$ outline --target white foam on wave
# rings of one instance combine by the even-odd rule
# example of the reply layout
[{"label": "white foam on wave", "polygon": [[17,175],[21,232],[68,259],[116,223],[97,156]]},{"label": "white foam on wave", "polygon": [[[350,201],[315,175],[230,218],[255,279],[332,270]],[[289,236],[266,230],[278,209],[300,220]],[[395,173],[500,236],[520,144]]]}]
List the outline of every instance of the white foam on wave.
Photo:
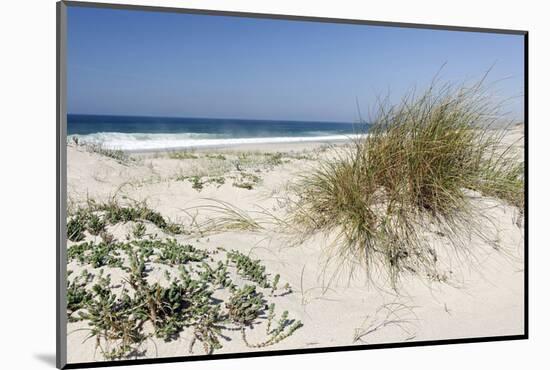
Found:
[{"label": "white foam on wave", "polygon": [[211,134],[196,134],[192,133],[174,134],[155,134],[135,133],[131,134],[123,133],[95,133],[86,135],[70,135],[69,138],[76,137],[80,143],[84,143],[100,145],[106,149],[130,151],[165,150],[176,149],[231,146],[247,144],[297,143],[304,142],[313,142],[336,141],[347,140],[351,136],[343,135],[309,136],[289,137],[264,137],[242,138],[221,138]]}]

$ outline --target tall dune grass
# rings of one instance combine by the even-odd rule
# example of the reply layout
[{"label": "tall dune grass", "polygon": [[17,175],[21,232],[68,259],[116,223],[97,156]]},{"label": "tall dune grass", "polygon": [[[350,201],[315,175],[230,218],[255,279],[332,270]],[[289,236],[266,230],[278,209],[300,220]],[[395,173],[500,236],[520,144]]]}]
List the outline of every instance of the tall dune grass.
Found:
[{"label": "tall dune grass", "polygon": [[395,287],[403,271],[419,272],[434,268],[437,257],[426,236],[427,232],[437,230],[440,235],[445,234],[456,251],[467,253],[468,246],[460,236],[471,232],[476,226],[471,194],[475,192],[485,196],[496,197],[523,210],[523,162],[516,157],[511,146],[506,146],[503,141],[502,117],[482,81],[473,85],[441,85],[434,83],[422,94],[409,93],[397,104],[381,104],[371,123],[368,133],[357,136],[350,147],[321,162],[318,167],[302,177],[296,189],[297,200],[291,214],[292,221],[310,233],[321,231],[336,232],[337,254],[346,260],[359,261],[366,264],[368,274],[381,267],[388,274]]}]

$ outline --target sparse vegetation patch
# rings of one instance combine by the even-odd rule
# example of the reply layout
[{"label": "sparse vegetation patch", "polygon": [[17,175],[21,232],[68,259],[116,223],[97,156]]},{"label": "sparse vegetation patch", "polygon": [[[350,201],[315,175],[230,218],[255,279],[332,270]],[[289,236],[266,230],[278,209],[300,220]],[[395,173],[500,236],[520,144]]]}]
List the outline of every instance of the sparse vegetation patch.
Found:
[{"label": "sparse vegetation patch", "polygon": [[[89,220],[97,223],[96,215],[103,222],[103,228],[129,222],[135,222],[123,243],[116,240],[89,241],[86,235],[70,244],[68,248],[68,263],[75,263],[82,268],[81,274],[68,273],[67,283],[68,297],[67,313],[69,322],[83,321],[89,334],[87,338],[95,340],[96,346],[105,359],[121,359],[146,355],[145,342],[158,340],[167,341],[177,340],[183,332],[188,331],[192,338],[188,351],[193,352],[197,342],[201,343],[203,351],[208,354],[223,347],[223,343],[227,338],[223,331],[240,330],[245,344],[252,347],[273,345],[287,337],[300,327],[302,323],[287,320],[288,313],[284,314],[283,328],[274,331],[266,330],[269,338],[257,345],[248,344],[245,330],[254,330],[253,324],[272,325],[273,316],[269,320],[261,315],[267,307],[265,294],[276,290],[281,275],[276,274],[272,284],[264,266],[258,261],[236,251],[227,253],[222,247],[212,251],[198,248],[190,244],[183,244],[172,238],[160,239],[155,234],[145,237],[145,227],[141,220],[147,220],[160,229],[168,227],[169,223],[158,213],[145,207],[127,208],[114,204],[100,204],[89,202],[89,208],[79,208],[73,216],[75,224],[80,222],[86,231]],[[225,299],[214,298],[213,293],[219,290],[226,290]],[[250,282],[241,287],[235,282],[238,275]],[[152,278],[152,271],[163,268],[162,278]],[[118,269],[122,276],[114,280],[109,272]]]}]

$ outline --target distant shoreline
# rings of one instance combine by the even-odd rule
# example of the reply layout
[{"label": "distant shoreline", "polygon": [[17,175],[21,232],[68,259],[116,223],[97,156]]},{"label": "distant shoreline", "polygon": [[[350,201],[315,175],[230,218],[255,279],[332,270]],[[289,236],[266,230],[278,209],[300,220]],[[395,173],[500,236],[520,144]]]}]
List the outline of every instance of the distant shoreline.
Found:
[{"label": "distant shoreline", "polygon": [[170,148],[158,149],[124,150],[122,151],[129,154],[148,154],[165,153],[186,151],[202,153],[207,152],[232,151],[250,151],[273,152],[281,152],[302,151],[315,149],[324,145],[333,145],[342,144],[350,141],[351,138],[344,138],[340,139],[318,140],[312,141],[285,142],[253,143],[247,143],[231,144],[211,146],[189,147]]},{"label": "distant shoreline", "polygon": [[306,149],[321,144],[329,144],[346,142],[352,139],[356,135],[326,135],[328,136],[306,137],[264,137],[242,138],[214,139],[186,139],[176,140],[172,139],[158,140],[137,140],[133,141],[129,140],[109,141],[104,142],[86,139],[78,136],[69,136],[69,141],[77,137],[79,144],[87,145],[97,145],[107,150],[119,150],[129,154],[134,153],[149,153],[183,151],[212,151],[227,149],[247,149],[256,148],[260,151],[267,147],[272,148],[287,148],[292,151],[298,148],[302,148]]}]

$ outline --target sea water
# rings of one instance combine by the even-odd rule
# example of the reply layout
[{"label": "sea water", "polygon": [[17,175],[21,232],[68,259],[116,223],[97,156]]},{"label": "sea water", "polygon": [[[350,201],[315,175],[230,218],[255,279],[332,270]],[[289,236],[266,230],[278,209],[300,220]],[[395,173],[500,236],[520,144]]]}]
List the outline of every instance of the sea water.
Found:
[{"label": "sea water", "polygon": [[316,141],[325,141],[329,142],[347,139],[365,128],[357,124],[342,122],[326,122],[298,121],[201,118],[150,117],[68,114],[67,119],[67,131],[69,139],[77,138],[79,142],[97,144],[109,149],[116,149],[128,151],[161,150],[227,146],[245,144],[286,143]]}]

